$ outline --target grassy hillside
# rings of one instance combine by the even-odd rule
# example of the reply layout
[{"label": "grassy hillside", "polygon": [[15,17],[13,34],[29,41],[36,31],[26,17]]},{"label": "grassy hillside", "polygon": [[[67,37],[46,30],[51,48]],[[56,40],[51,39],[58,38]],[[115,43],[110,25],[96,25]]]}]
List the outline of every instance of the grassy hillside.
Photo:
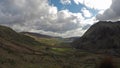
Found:
[{"label": "grassy hillside", "polygon": [[[101,60],[106,56],[102,54],[97,54],[91,53],[81,50],[77,50],[73,48],[69,47],[56,47],[56,45],[61,44],[59,45],[64,45],[66,44],[56,43],[57,41],[55,41],[57,39],[52,39],[48,40],[44,38],[38,39],[27,36],[16,32],[10,28],[4,26],[0,26],[0,68],[95,68],[100,65]],[[119,68],[120,58],[114,57],[112,55],[113,61]],[[53,42],[55,45],[54,47],[52,44]],[[58,43],[59,41],[58,39]]]},{"label": "grassy hillside", "polygon": [[[69,39],[57,37],[54,37],[46,35],[39,34],[30,32],[23,32],[21,33],[25,35],[33,38],[37,41],[41,43],[45,44],[50,47],[71,47],[68,42],[65,41],[69,41]],[[70,40],[71,40],[71,39],[70,38]]]},{"label": "grassy hillside", "polygon": [[32,38],[22,34],[20,34],[11,29],[11,28],[3,26],[0,26],[0,38],[1,38],[10,42],[16,43],[19,44],[34,45],[40,45],[40,43],[36,41]]},{"label": "grassy hillside", "polygon": [[55,38],[51,38],[41,37],[33,36],[29,34],[25,34],[28,36],[29,36],[42,43],[53,46],[60,44],[62,41],[58,40],[60,39]]}]

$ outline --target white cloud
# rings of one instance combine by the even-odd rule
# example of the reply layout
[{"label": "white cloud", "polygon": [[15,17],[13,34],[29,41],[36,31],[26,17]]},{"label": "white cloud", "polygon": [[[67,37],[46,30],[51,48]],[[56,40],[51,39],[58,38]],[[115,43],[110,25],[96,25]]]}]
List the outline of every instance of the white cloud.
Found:
[{"label": "white cloud", "polygon": [[93,17],[92,18],[83,20],[82,23],[83,26],[88,25],[86,24],[92,25],[96,22],[99,21],[95,19],[97,18]]},{"label": "white cloud", "polygon": [[99,20],[115,20],[113,21],[118,20],[120,19],[120,10],[119,3],[120,5],[120,0],[112,0],[112,4],[110,8],[105,11],[104,12],[103,14],[99,14],[95,17]]},{"label": "white cloud", "polygon": [[[94,17],[90,19],[88,19],[84,20],[86,19],[81,20],[80,25],[81,26],[75,29],[72,29],[63,33],[54,32],[41,30],[37,30],[33,29],[29,31],[32,32],[33,32],[45,34],[55,36],[60,36],[65,38],[69,37],[82,36],[86,31],[93,23],[97,22]],[[76,15],[77,15],[77,14],[76,13]]]},{"label": "white cloud", "polygon": [[93,15],[89,12],[90,11],[85,8],[81,8],[83,9],[81,10],[83,14],[84,17],[91,17]]},{"label": "white cloud", "polygon": [[78,6],[79,3],[83,4],[84,2],[84,0],[74,0],[74,1]]},{"label": "white cloud", "polygon": [[60,0],[60,2],[64,5],[66,5],[71,4],[71,0]]},{"label": "white cloud", "polygon": [[47,0],[1,0],[0,3],[0,22],[1,20],[0,24],[9,26],[16,30],[17,31],[31,31],[36,32],[43,33],[51,35],[67,37],[78,35],[81,36],[85,30],[82,29],[84,26],[82,22],[84,21],[84,18],[81,13],[73,13],[67,10],[64,10],[58,11],[57,7],[53,6],[51,6],[49,5]]},{"label": "white cloud", "polygon": [[112,0],[75,0],[73,1],[77,4],[81,3],[79,4],[84,4],[86,6],[90,8],[93,8],[99,10],[104,10],[109,8],[112,2]]},{"label": "white cloud", "polygon": [[83,28],[79,28],[77,29],[72,30],[68,31],[67,31],[64,33],[60,33],[48,31],[38,30],[33,30],[35,29],[30,30],[30,32],[34,32],[48,35],[57,36],[64,37],[62,38],[73,37],[82,36],[86,30],[81,29]]},{"label": "white cloud", "polygon": [[49,14],[57,14],[58,10],[57,12],[57,7],[51,6],[50,6],[49,10]]}]

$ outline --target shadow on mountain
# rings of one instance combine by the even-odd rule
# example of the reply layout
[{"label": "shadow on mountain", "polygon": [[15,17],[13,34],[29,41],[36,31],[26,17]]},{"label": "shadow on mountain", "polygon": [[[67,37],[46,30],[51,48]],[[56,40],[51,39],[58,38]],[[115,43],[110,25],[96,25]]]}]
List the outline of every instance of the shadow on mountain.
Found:
[{"label": "shadow on mountain", "polygon": [[82,37],[76,40],[72,43],[72,46],[76,48],[77,49],[82,49],[87,50],[92,52],[105,53],[112,55],[116,55],[119,56],[120,54],[120,21],[115,22],[105,21],[98,21],[100,22],[96,23],[90,27]]}]

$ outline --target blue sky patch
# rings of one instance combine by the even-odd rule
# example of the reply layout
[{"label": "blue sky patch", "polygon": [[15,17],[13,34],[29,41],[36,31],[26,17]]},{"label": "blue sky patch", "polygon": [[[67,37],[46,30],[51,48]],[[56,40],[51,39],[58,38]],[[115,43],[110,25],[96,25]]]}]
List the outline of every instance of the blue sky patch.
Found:
[{"label": "blue sky patch", "polygon": [[[75,1],[71,0],[71,4],[69,4],[65,5],[60,2],[60,0],[49,0],[49,4],[52,5],[56,6],[58,9],[58,11],[67,9],[68,10],[73,13],[82,13],[81,9],[83,8],[87,8],[85,9],[89,10],[89,12],[93,15],[89,18],[96,16],[97,13],[98,15],[98,10],[93,9],[89,8],[82,4],[78,4],[78,5],[73,2]],[[86,17],[85,16],[85,18],[86,18]],[[88,19],[88,18],[87,17],[87,19]]]}]

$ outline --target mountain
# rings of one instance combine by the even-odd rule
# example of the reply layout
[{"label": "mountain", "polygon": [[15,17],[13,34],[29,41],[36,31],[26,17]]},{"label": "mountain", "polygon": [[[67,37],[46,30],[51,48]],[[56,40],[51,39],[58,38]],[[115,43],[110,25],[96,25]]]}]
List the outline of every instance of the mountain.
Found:
[{"label": "mountain", "polygon": [[[25,66],[21,64],[23,64],[28,63],[28,56],[31,57],[30,56],[32,57],[34,55],[40,55],[44,53],[39,50],[37,48],[43,45],[44,44],[42,44],[39,42],[35,40],[36,39],[30,37],[16,32],[12,29],[8,27],[4,26],[1,26],[0,24],[0,68],[24,68],[21,66]],[[29,59],[29,61],[30,60],[32,59]]]},{"label": "mountain", "polygon": [[29,36],[40,42],[44,44],[46,44],[50,46],[55,46],[59,47],[57,46],[62,47],[72,47],[69,45],[72,41],[73,43],[73,40],[80,38],[78,37],[72,37],[68,38],[56,37],[47,35],[39,34],[41,33],[28,32],[20,32],[20,33],[25,35],[28,36]]},{"label": "mountain", "polygon": [[0,38],[4,39],[5,40],[10,42],[19,44],[20,42],[20,44],[31,45],[36,45],[41,44],[34,39],[30,37],[16,32],[10,28],[9,27],[1,26],[0,27]]},{"label": "mountain", "polygon": [[[49,42],[50,43],[52,42],[53,44],[57,42],[54,40],[49,40],[44,44],[40,43],[43,42],[43,39],[40,39],[40,41],[32,37],[16,32],[10,28],[5,26],[0,26],[0,68],[78,68],[88,66],[86,67],[92,67],[96,65],[93,63],[99,61],[99,59],[93,57],[99,57],[99,56],[91,54],[91,53],[81,51],[77,51],[72,48],[64,47],[57,47],[53,46],[49,47],[48,45],[44,45]],[[88,58],[88,56],[90,56],[93,58]],[[64,44],[60,44],[61,46]],[[81,58],[82,60],[82,61],[80,60]],[[94,60],[91,60],[92,59]],[[89,60],[91,61],[88,61]],[[89,63],[89,66],[88,65]]]},{"label": "mountain", "polygon": [[34,36],[41,38],[54,38],[52,36],[40,34],[39,33],[27,32],[21,32],[21,34],[29,35]]},{"label": "mountain", "polygon": [[96,52],[94,51],[103,52],[106,53],[104,52],[109,53],[115,55],[120,55],[120,21],[115,22],[105,21],[98,21],[100,22],[96,23],[89,28],[82,37],[76,40],[72,43],[72,46],[78,49],[82,49],[91,51]]},{"label": "mountain", "polygon": [[64,42],[67,43],[71,44],[73,41],[79,39],[81,37],[71,37],[67,38],[63,38]]},{"label": "mountain", "polygon": [[[47,38],[39,38],[36,36],[38,39],[32,36],[16,32],[10,28],[5,26],[0,26],[0,68],[82,68],[80,67],[86,68],[84,67],[92,68],[96,68],[96,64],[97,66],[101,60],[104,59],[105,55],[91,53],[83,50],[77,50],[77,49],[66,46],[66,43],[59,43],[59,40],[61,39]],[[116,62],[114,62],[119,68],[120,59],[115,57],[112,59]],[[56,45],[59,45],[63,47],[56,47]],[[53,44],[55,45],[50,45]]]},{"label": "mountain", "polygon": [[20,32],[20,33],[33,38],[39,42],[40,42],[47,45],[51,47],[52,46],[58,46],[62,47],[64,46],[60,44],[63,44],[64,40],[64,39],[60,37],[55,37],[47,35],[39,34],[40,33],[28,32]]},{"label": "mountain", "polygon": [[8,27],[4,26],[1,26],[0,24],[0,46],[1,48],[0,49],[5,50],[12,52],[14,52],[18,53],[16,52],[20,53],[18,52],[25,53],[33,53],[35,51],[33,47],[43,45],[42,43],[41,45],[41,43],[37,41],[33,38],[30,37],[16,32],[12,29]]}]

